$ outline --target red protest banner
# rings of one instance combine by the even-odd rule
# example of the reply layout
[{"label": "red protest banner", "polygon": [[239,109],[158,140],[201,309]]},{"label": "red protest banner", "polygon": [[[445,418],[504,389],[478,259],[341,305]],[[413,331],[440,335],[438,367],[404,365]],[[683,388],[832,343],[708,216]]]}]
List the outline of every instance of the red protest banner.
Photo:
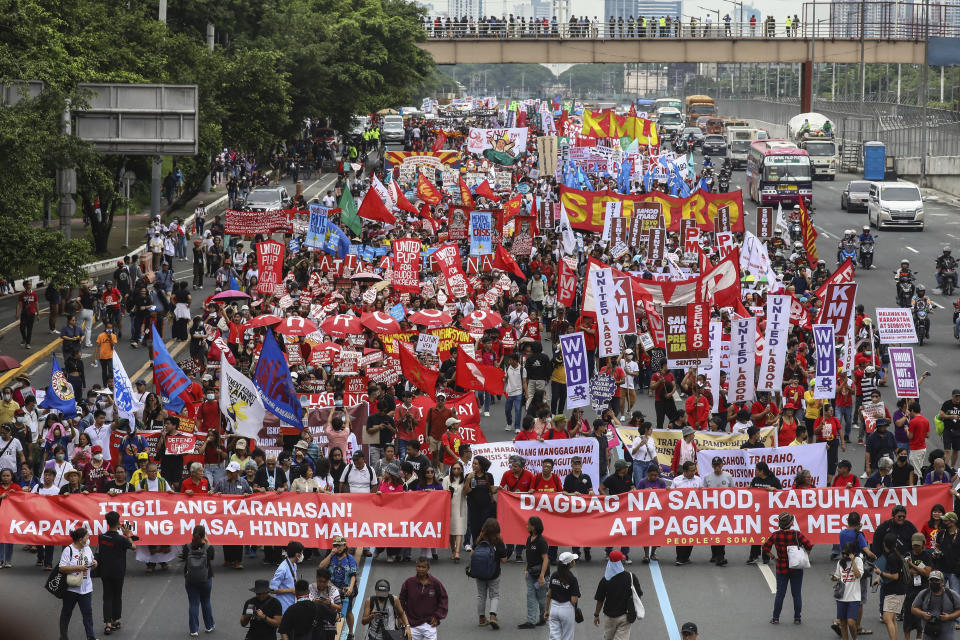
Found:
[{"label": "red protest banner", "polygon": [[848,330],[850,322],[854,314],[855,299],[858,285],[854,282],[828,284],[817,322],[823,324],[830,324],[834,326],[836,336],[845,336]]},{"label": "red protest banner", "polygon": [[365,494],[269,493],[252,496],[191,496],[162,493],[129,493],[112,497],[97,493],[50,497],[24,492],[8,496],[0,513],[0,541],[18,544],[68,545],[70,530],[81,525],[89,527],[92,544],[96,544],[94,538],[108,529],[103,516],[111,510],[116,510],[124,521],[130,521],[141,544],[160,545],[187,543],[191,538],[194,526],[204,524],[211,545],[261,544],[282,545],[295,538],[310,547],[329,548],[334,537],[342,534],[357,546],[405,546],[423,548],[438,548],[448,545],[450,508],[449,495],[415,492],[387,495]]},{"label": "red protest banner", "polygon": [[[459,426],[459,434],[464,444],[479,444],[486,443],[487,439],[480,428],[480,412],[475,393],[471,391],[457,397],[448,397],[446,404],[462,422]],[[411,411],[418,421],[416,428],[417,437],[421,443],[425,442],[426,416],[430,408],[436,405],[435,399],[429,396],[421,395],[413,399]]]},{"label": "red protest banner", "polygon": [[574,306],[576,296],[577,280],[577,273],[568,266],[562,259],[559,263],[557,302],[565,307],[570,308]]},{"label": "red protest banner", "polygon": [[613,279],[615,290],[615,311],[619,334],[633,334],[637,332],[636,317],[636,307],[633,294],[631,279],[629,275],[618,275],[614,274]]},{"label": "red protest banner", "polygon": [[225,233],[240,235],[267,234],[277,231],[292,232],[292,227],[285,210],[259,211],[241,211],[228,209],[225,213]]},{"label": "red protest banner", "polygon": [[277,287],[283,280],[283,264],[285,247],[283,243],[271,240],[256,244],[258,272],[258,279],[257,292],[265,294],[273,294]]},{"label": "red protest banner", "polygon": [[420,240],[411,238],[398,239],[393,242],[394,260],[391,283],[394,291],[399,292],[420,293],[419,277],[421,245]]},{"label": "red protest banner", "polygon": [[709,335],[710,303],[703,302],[699,303],[691,303],[687,305],[688,321],[686,338],[687,342],[687,350],[691,353],[699,353],[708,352],[710,344]]},{"label": "red protest banner", "polygon": [[672,489],[635,491],[611,496],[569,495],[558,493],[519,494],[502,491],[498,493],[497,516],[505,543],[523,543],[527,538],[526,524],[529,517],[538,516],[544,521],[545,537],[552,546],[618,546],[743,545],[762,544],[778,527],[778,515],[787,511],[796,518],[795,525],[814,544],[832,544],[844,528],[847,515],[853,510],[861,514],[864,533],[869,539],[880,523],[888,519],[892,506],[905,505],[909,519],[919,526],[925,523],[932,506],[949,499],[949,484],[884,489],[815,488],[773,492],[747,488]]},{"label": "red protest banner", "polygon": [[463,269],[458,247],[454,244],[444,244],[437,249],[432,256],[436,262],[438,268],[443,274],[449,289],[454,298],[461,298],[467,296],[471,289]]},{"label": "red protest banner", "polygon": [[828,285],[838,283],[850,282],[853,280],[855,273],[854,265],[849,258],[843,264],[838,267],[836,271],[827,278],[824,282],[816,291],[814,295],[822,300]]}]

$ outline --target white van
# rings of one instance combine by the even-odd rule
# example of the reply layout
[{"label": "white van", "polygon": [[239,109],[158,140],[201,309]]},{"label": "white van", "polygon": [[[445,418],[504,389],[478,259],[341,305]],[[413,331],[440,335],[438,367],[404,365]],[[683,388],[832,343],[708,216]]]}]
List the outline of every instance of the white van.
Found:
[{"label": "white van", "polygon": [[382,120],[381,136],[384,142],[403,142],[405,137],[405,133],[403,117],[399,115],[385,115]]},{"label": "white van", "polygon": [[873,182],[870,187],[867,205],[868,223],[882,231],[886,226],[909,227],[924,230],[924,215],[923,198],[918,186],[913,183],[897,181]]},{"label": "white van", "polygon": [[761,130],[756,128],[742,127],[728,127],[726,130],[727,146],[727,156],[731,161],[733,167],[745,167],[751,143],[756,140],[761,138]]}]

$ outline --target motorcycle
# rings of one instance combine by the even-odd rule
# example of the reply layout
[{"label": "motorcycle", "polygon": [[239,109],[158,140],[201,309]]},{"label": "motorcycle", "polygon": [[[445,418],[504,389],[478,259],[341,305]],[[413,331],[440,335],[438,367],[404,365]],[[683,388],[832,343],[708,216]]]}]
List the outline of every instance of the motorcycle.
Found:
[{"label": "motorcycle", "polygon": [[729,175],[722,170],[718,178],[718,192],[725,193],[729,191],[730,181]]},{"label": "motorcycle", "polygon": [[955,339],[960,340],[960,302],[954,302],[953,304],[954,310],[953,317],[954,335]]},{"label": "motorcycle", "polygon": [[914,294],[915,288],[914,278],[912,274],[902,272],[897,275],[897,303],[900,308],[910,308],[911,300]]},{"label": "motorcycle", "polygon": [[874,243],[870,242],[861,242],[859,249],[859,254],[858,258],[860,264],[863,269],[870,269],[873,261]]},{"label": "motorcycle", "polygon": [[929,339],[930,321],[926,304],[918,302],[913,311],[915,327],[920,347],[922,346],[925,339]]},{"label": "motorcycle", "polygon": [[792,242],[802,242],[802,234],[799,216],[796,216],[791,213],[789,220],[789,229],[790,237]]},{"label": "motorcycle", "polygon": [[950,296],[957,285],[957,276],[955,268],[945,267],[940,271],[941,281],[941,292],[943,295]]},{"label": "motorcycle", "polygon": [[855,244],[851,242],[845,242],[841,245],[838,257],[838,267],[849,258],[854,266],[857,262],[857,252]]}]

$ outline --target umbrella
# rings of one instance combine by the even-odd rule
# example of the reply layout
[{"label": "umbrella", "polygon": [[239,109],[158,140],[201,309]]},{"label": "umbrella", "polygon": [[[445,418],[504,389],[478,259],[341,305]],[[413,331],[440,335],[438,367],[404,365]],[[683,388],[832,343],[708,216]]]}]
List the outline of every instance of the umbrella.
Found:
[{"label": "umbrella", "polygon": [[249,299],[251,296],[241,291],[231,289],[222,292],[215,295],[210,299],[215,301],[220,300],[228,300],[233,299],[244,298]]},{"label": "umbrella", "polygon": [[309,319],[296,316],[293,316],[282,320],[276,327],[276,331],[281,334],[291,336],[306,336],[316,331],[317,327],[315,323]]},{"label": "umbrella", "polygon": [[21,363],[17,360],[10,356],[2,355],[0,358],[0,371],[5,371],[15,369],[21,367]]},{"label": "umbrella", "polygon": [[270,326],[280,323],[283,319],[275,315],[269,314],[257,316],[244,325],[244,329],[249,329]]},{"label": "umbrella", "polygon": [[361,281],[365,280],[374,281],[381,281],[384,279],[375,273],[362,271],[353,275],[350,279],[356,281]]},{"label": "umbrella", "polygon": [[312,350],[326,350],[338,352],[342,350],[342,346],[337,343],[330,341],[320,343]]},{"label": "umbrella", "polygon": [[358,317],[345,314],[340,314],[328,318],[322,322],[320,328],[326,333],[334,336],[341,337],[351,334],[361,334],[363,331],[363,326]]},{"label": "umbrella", "polygon": [[377,115],[397,115],[400,113],[396,110],[391,108],[387,108],[376,111]]},{"label": "umbrella", "polygon": [[502,318],[497,312],[489,311],[476,310],[461,319],[461,324],[469,333],[482,335],[486,329],[498,328],[503,322]]},{"label": "umbrella", "polygon": [[376,311],[372,312],[366,312],[361,315],[360,321],[362,325],[375,333],[382,334],[398,333],[400,330],[399,322],[391,316],[381,311]]},{"label": "umbrella", "polygon": [[426,309],[411,315],[407,320],[413,324],[424,325],[428,327],[440,327],[451,324],[454,321],[450,315],[440,310],[432,309]]}]

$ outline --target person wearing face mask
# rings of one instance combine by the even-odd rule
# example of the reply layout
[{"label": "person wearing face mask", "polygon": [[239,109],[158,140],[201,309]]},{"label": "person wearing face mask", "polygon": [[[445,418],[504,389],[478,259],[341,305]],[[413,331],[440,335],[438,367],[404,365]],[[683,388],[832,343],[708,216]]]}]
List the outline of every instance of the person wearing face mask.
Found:
[{"label": "person wearing face mask", "polygon": [[[113,323],[107,320],[104,325],[104,330],[97,336],[96,345],[97,356],[101,370],[102,384],[106,385],[108,381],[113,379],[113,354],[118,341],[118,338],[114,331]],[[98,366],[95,360],[93,366]]]},{"label": "person wearing face mask", "polygon": [[7,386],[3,388],[2,395],[2,400],[0,400],[0,423],[8,423],[13,422],[16,410],[21,408],[19,404],[12,397],[13,392],[11,387]]},{"label": "person wearing face mask", "polygon": [[218,431],[222,428],[221,419],[221,414],[215,390],[209,387],[205,389],[203,402],[201,404],[198,417],[199,421],[198,430],[207,432]]},{"label": "person wearing face mask", "polygon": [[46,467],[51,469],[55,472],[54,481],[55,486],[59,489],[63,487],[67,482],[67,474],[74,469],[73,465],[66,459],[66,448],[61,445],[54,446],[52,459],[46,463]]},{"label": "person wearing face mask", "polygon": [[25,460],[21,442],[17,439],[13,437],[13,425],[8,422],[0,425],[0,470],[9,469],[14,475]]},{"label": "person wearing face mask", "polygon": [[282,611],[285,612],[296,601],[295,590],[295,584],[299,577],[296,565],[303,561],[304,548],[303,544],[297,541],[289,541],[286,546],[284,559],[277,568],[270,582],[271,592],[281,604]]},{"label": "person wearing face mask", "polygon": [[112,468],[110,463],[105,460],[102,447],[95,444],[92,448],[92,460],[86,465],[84,465],[82,475],[82,481],[91,492],[103,492],[105,485],[112,474]]},{"label": "person wearing face mask", "polygon": [[960,594],[944,585],[944,575],[941,571],[935,570],[930,572],[928,579],[928,588],[921,591],[912,602],[910,611],[913,615],[923,620],[923,638],[941,638],[945,640],[953,640],[953,621],[960,617]]}]

